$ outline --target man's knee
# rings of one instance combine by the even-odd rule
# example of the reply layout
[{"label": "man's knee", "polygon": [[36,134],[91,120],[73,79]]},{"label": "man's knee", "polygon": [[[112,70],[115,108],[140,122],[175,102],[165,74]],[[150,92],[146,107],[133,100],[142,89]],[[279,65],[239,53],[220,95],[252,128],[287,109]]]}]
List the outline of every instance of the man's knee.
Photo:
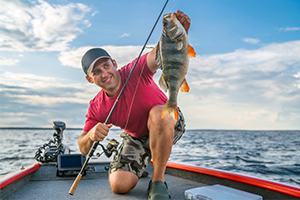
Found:
[{"label": "man's knee", "polygon": [[148,121],[148,128],[149,130],[154,127],[156,128],[163,129],[167,128],[171,128],[173,129],[176,123],[176,120],[170,115],[165,118],[161,118],[161,113],[163,109],[163,105],[156,105],[158,106],[154,106],[150,111]]},{"label": "man's knee", "polygon": [[159,118],[161,115],[161,113],[163,109],[163,105],[157,105],[153,107],[152,108],[149,113],[149,118],[153,118],[153,120],[155,120],[159,119]]},{"label": "man's knee", "polygon": [[109,175],[109,180],[111,187],[112,191],[117,194],[125,194],[135,187],[139,179],[138,178],[134,173],[126,171],[115,171]]}]

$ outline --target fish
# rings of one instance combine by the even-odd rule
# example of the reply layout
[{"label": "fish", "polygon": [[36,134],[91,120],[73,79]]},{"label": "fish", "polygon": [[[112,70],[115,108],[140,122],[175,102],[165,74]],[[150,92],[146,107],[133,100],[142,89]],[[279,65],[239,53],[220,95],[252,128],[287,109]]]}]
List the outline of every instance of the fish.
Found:
[{"label": "fish", "polygon": [[162,74],[159,80],[159,85],[165,92],[169,91],[169,97],[164,106],[161,114],[161,118],[164,118],[173,113],[173,116],[177,121],[178,117],[177,97],[178,95],[179,89],[183,92],[189,92],[189,87],[185,77],[187,73],[188,69],[189,61],[189,57],[196,57],[196,54],[192,46],[189,45],[187,33],[181,24],[177,19],[175,13],[170,13],[163,16],[162,24],[162,34],[156,48],[156,54],[155,59],[156,63],[162,70]]}]

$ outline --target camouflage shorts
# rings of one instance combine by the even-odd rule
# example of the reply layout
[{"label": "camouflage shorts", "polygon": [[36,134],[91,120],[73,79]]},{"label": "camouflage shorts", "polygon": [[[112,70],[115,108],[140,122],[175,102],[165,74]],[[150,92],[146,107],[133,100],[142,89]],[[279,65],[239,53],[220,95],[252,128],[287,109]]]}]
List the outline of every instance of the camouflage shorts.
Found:
[{"label": "camouflage shorts", "polygon": [[[149,136],[146,136],[138,138],[133,137],[124,132],[120,135],[123,139],[122,143],[118,150],[118,153],[114,157],[113,161],[111,162],[110,167],[109,173],[117,171],[129,171],[134,173],[140,178],[151,159],[151,154],[149,144]],[[175,144],[181,137],[185,131],[185,121],[182,113],[178,107],[179,115],[175,128],[173,144]]]}]

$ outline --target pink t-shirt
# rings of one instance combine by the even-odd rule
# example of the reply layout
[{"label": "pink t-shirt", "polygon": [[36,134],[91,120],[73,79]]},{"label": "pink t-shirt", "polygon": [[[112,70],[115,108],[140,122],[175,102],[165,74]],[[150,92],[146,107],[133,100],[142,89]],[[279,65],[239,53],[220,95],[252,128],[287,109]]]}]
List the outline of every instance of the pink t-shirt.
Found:
[{"label": "pink t-shirt", "polygon": [[[147,54],[141,56],[116,106],[107,124],[113,123],[112,124],[119,127],[134,137],[141,137],[149,134],[149,131],[147,127],[147,122],[150,109],[156,105],[164,105],[167,100],[167,98],[154,81],[153,78],[154,73],[148,68],[146,60]],[[104,123],[113,105],[125,82],[130,72],[137,59],[118,70],[121,76],[121,86],[117,95],[113,97],[108,97],[102,89],[90,102],[90,106],[86,118],[87,118],[83,130],[87,132],[99,122]]]}]

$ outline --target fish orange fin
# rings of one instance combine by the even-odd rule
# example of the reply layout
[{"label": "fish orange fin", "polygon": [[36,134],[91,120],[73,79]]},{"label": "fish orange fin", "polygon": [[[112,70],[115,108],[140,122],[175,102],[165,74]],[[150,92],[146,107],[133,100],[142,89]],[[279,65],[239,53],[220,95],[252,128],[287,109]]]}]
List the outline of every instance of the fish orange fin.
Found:
[{"label": "fish orange fin", "polygon": [[187,82],[185,78],[181,86],[180,90],[183,92],[189,92],[189,87]]},{"label": "fish orange fin", "polygon": [[196,53],[194,49],[191,45],[188,45],[188,53],[189,57],[194,57],[192,58],[196,57]]},{"label": "fish orange fin", "polygon": [[168,86],[164,78],[163,74],[162,74],[159,80],[159,84],[162,89],[166,92],[167,92]]},{"label": "fish orange fin", "polygon": [[174,114],[175,121],[176,120],[178,119],[178,111],[177,106],[174,107],[169,105],[166,103],[163,109],[161,114],[161,118],[165,118],[166,117],[172,113]]},{"label": "fish orange fin", "polygon": [[177,122],[178,118],[178,109],[176,107],[176,110],[172,113],[174,113],[174,117]]}]

